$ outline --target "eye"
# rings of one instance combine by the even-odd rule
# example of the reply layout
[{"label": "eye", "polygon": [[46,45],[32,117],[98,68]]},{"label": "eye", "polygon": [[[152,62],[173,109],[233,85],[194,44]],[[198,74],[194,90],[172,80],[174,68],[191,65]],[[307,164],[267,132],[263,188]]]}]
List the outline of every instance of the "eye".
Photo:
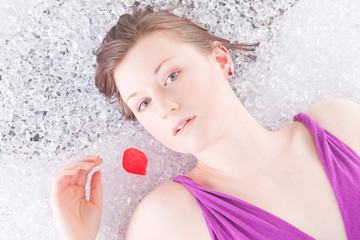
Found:
[{"label": "eye", "polygon": [[138,108],[138,112],[141,112],[143,110],[142,107],[143,105],[145,109],[150,103],[151,101],[151,99],[147,99],[143,101],[142,101],[139,106]]},{"label": "eye", "polygon": [[[179,73],[178,71],[172,73],[167,77],[165,82],[165,86],[166,86],[168,82],[169,83],[173,82],[177,77]],[[151,100],[152,99],[147,99],[143,101],[142,101],[139,106],[138,108],[138,112],[141,112],[142,111],[150,104]]]},{"label": "eye", "polygon": [[180,72],[175,72],[171,73],[166,79],[165,84],[166,87],[167,83],[171,82],[170,83],[174,81],[177,77],[179,73]]}]

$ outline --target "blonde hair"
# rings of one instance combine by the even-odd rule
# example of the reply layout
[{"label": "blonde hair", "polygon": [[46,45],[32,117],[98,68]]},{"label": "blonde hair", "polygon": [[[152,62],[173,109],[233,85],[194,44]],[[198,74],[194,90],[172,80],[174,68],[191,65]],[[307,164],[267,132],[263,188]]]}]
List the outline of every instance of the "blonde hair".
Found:
[{"label": "blonde hair", "polygon": [[136,120],[136,117],[121,97],[120,93],[115,84],[114,71],[116,67],[122,60],[128,51],[142,38],[155,31],[164,30],[169,32],[178,40],[191,44],[200,50],[205,52],[209,50],[213,41],[218,41],[223,46],[231,50],[236,50],[253,51],[258,44],[232,43],[225,39],[213,35],[203,28],[187,19],[179,17],[169,12],[169,10],[162,10],[155,12],[149,6],[143,10],[135,10],[133,14],[127,14],[121,15],[116,24],[107,33],[96,53],[97,59],[97,66],[95,76],[95,85],[111,104],[116,101],[111,101],[115,96],[119,112],[124,115],[126,120]]}]

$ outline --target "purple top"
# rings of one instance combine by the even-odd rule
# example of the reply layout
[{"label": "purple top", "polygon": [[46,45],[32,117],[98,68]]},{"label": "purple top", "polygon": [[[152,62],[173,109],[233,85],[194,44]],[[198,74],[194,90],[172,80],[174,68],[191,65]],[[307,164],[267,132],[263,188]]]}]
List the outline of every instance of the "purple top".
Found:
[{"label": "purple top", "polygon": [[[195,182],[191,179],[185,176],[176,176],[173,181],[181,183],[192,192],[202,211],[211,236],[213,240],[246,239],[315,239],[289,223],[274,215],[253,205],[239,199],[226,194],[210,190]],[[323,128],[308,115],[302,112],[294,116],[294,121],[301,121],[312,133],[316,142],[316,146],[322,163],[337,200],[345,228],[348,240],[360,239],[360,157],[349,147],[343,142]]]}]

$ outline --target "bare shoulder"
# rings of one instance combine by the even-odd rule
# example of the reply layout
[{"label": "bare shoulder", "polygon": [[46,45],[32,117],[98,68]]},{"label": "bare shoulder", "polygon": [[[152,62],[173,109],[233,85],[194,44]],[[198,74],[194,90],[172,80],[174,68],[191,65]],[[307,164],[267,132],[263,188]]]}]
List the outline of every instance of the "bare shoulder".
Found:
[{"label": "bare shoulder", "polygon": [[184,235],[191,227],[191,221],[187,220],[192,218],[195,210],[196,213],[196,201],[190,191],[181,184],[176,182],[168,182],[149,193],[140,203],[133,215],[129,227],[127,231],[126,240],[151,239],[155,239],[159,240],[164,239],[169,239],[169,236],[174,236],[170,239],[184,239]]},{"label": "bare shoulder", "polygon": [[321,126],[341,140],[347,144],[351,148],[360,156],[360,105],[352,100],[344,98],[335,98],[316,103],[305,112],[316,121]]}]

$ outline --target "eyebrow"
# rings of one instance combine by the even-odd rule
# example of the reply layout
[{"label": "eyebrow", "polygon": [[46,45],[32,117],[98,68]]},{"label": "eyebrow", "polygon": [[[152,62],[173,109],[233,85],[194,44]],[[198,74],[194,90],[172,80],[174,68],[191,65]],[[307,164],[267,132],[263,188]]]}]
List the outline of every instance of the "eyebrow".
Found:
[{"label": "eyebrow", "polygon": [[[160,69],[163,63],[165,63],[165,62],[170,60],[176,57],[170,57],[168,58],[163,60],[157,67],[154,72],[154,75],[156,75]],[[135,92],[133,93],[128,97],[126,101],[128,102],[129,99],[137,95],[138,93],[139,92]]]}]

